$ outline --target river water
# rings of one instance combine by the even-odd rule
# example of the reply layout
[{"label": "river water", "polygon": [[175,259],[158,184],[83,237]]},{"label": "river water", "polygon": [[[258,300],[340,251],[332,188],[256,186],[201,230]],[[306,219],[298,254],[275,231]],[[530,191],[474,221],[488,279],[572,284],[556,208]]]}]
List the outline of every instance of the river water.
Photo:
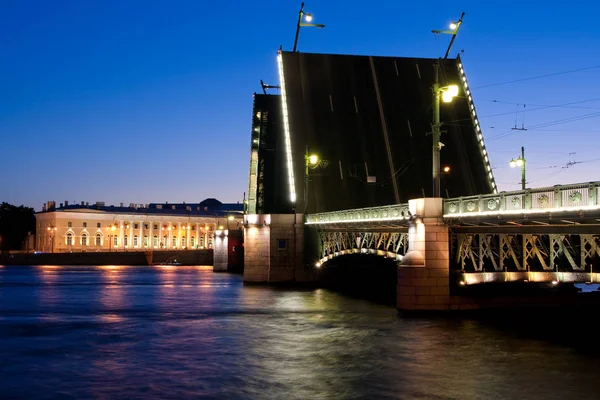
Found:
[{"label": "river water", "polygon": [[398,316],[394,307],[352,298],[323,289],[299,290],[243,285],[241,275],[214,274],[211,267],[38,267],[0,266],[0,399],[10,399],[372,399],[600,399],[600,357],[597,340],[587,343],[555,340],[530,326],[521,330],[510,320],[500,324],[462,318],[407,318]]}]

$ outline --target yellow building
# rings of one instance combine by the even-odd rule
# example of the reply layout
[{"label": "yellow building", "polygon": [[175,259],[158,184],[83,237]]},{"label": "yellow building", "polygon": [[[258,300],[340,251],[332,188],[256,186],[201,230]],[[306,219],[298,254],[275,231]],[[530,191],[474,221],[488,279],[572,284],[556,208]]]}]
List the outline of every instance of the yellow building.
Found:
[{"label": "yellow building", "polygon": [[36,214],[36,251],[43,252],[121,251],[174,250],[212,248],[214,236],[219,230],[240,229],[243,221],[243,205],[238,203],[232,204],[224,204],[215,199],[207,199],[200,203],[188,204],[184,203],[172,204],[165,203],[139,204],[131,204],[127,207],[123,206],[106,206],[100,202],[93,205],[86,203],[71,205],[67,202],[56,207],[55,202],[49,202],[44,205],[43,211]]}]

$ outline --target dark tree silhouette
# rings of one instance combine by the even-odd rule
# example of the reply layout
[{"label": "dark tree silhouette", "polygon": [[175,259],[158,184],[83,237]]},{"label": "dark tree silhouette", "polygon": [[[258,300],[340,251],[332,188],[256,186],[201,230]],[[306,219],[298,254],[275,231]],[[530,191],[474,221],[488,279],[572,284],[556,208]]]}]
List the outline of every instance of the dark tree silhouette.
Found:
[{"label": "dark tree silhouette", "polygon": [[15,206],[5,202],[0,203],[0,250],[20,250],[23,246],[23,242],[27,236],[28,232],[35,236],[35,224],[34,209],[22,206]]}]

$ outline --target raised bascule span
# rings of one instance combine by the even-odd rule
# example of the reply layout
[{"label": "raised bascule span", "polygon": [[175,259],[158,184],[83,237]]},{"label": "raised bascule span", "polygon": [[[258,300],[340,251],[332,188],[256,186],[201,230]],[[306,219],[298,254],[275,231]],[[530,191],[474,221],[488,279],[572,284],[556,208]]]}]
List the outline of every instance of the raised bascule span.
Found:
[{"label": "raised bascule span", "polygon": [[[461,295],[461,287],[494,282],[594,282],[600,279],[596,271],[600,258],[600,203],[598,182],[498,193],[462,60],[321,54],[278,51],[277,62],[280,78],[278,94],[255,94],[252,121],[248,206],[244,224],[245,246],[244,282],[314,281],[330,259],[342,255],[375,254],[398,262],[398,309],[403,310],[440,310],[476,308],[482,305]],[[440,86],[459,85],[459,93],[451,103],[441,103],[440,197],[434,197],[433,99],[436,68]]]}]

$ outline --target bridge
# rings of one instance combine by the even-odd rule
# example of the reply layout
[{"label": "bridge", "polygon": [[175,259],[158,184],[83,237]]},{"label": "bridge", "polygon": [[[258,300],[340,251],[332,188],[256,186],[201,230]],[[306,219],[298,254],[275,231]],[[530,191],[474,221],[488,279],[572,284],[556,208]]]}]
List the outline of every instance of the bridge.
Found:
[{"label": "bridge", "polygon": [[[461,288],[518,282],[526,283],[599,282],[597,266],[600,255],[600,219],[599,182],[528,189],[511,192],[498,192],[462,60],[338,55],[278,51],[279,94],[255,94],[250,139],[249,193],[244,223],[244,281],[265,283],[315,281],[330,260],[341,255],[370,254],[393,260],[398,264],[397,307],[402,310],[441,310],[479,307],[460,293]],[[441,86],[459,83],[459,95],[452,104],[441,106],[442,144],[434,142],[432,131],[432,89],[438,80]],[[445,172],[440,177],[441,192],[432,187],[432,167],[435,175],[436,146]],[[226,237],[215,246],[215,257],[228,246]],[[309,156],[318,153],[318,161]]]}]

